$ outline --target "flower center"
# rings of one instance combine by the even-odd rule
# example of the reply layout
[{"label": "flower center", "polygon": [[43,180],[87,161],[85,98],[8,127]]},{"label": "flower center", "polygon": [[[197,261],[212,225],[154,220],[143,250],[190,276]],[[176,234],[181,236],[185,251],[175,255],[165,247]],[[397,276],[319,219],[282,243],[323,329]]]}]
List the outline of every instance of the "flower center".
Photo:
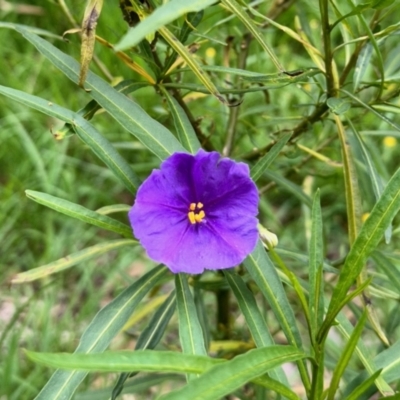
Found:
[{"label": "flower center", "polygon": [[196,203],[190,203],[189,207],[188,218],[191,224],[194,224],[202,222],[205,217],[205,213],[203,209],[203,204],[200,202]]}]

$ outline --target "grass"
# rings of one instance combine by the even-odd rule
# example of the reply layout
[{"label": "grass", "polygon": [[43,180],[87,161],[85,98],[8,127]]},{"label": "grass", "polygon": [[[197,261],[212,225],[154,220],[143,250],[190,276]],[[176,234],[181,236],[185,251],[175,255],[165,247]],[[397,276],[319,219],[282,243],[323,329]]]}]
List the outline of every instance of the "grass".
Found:
[{"label": "grass", "polygon": [[[85,328],[99,310],[152,265],[139,249],[122,249],[32,284],[9,285],[13,275],[53,261],[86,247],[117,236],[68,218],[27,199],[24,193],[27,189],[46,192],[94,210],[112,204],[132,204],[133,198],[90,150],[73,134],[59,142],[52,134],[63,126],[62,122],[33,111],[4,97],[0,97],[0,361],[0,400],[22,400],[34,398],[53,372],[31,362],[24,356],[23,349],[44,352],[73,352]],[[259,187],[263,193],[260,203],[260,221],[278,235],[280,247],[301,254],[307,254],[310,231],[310,213],[301,199],[300,192],[312,198],[316,187],[321,189],[326,258],[333,266],[340,266],[348,250],[346,203],[343,178],[341,150],[333,120],[324,116],[313,122],[299,137],[299,145],[291,144],[273,164],[274,173],[286,179],[261,178]],[[252,156],[254,149],[261,149],[276,141],[280,132],[293,129],[326,98],[324,76],[319,74],[303,83],[246,94],[235,123],[236,136],[231,155],[254,164],[257,158]],[[78,110],[90,100],[89,95],[69,81],[16,32],[0,27],[0,84],[31,93],[72,110]],[[193,36],[201,46],[196,54],[197,60],[208,64],[236,68],[246,28],[220,7],[210,7],[205,13],[201,27]],[[348,114],[363,137],[372,161],[386,182],[398,167],[400,134],[378,116],[365,110],[362,105],[353,103]],[[222,151],[234,108],[225,107],[211,96],[191,92],[186,99],[198,127],[213,148]],[[142,179],[160,162],[108,115],[102,112],[94,118],[95,127],[113,143]],[[378,311],[381,324],[392,342],[398,341],[399,329],[392,324],[399,297],[399,287],[378,268],[374,267],[374,306]],[[387,81],[378,105],[387,107],[382,114],[399,125],[397,96],[399,59],[396,35],[379,44]],[[0,15],[3,21],[37,27],[59,35],[72,27],[56,2],[29,1],[40,8],[44,15],[22,14],[21,9]],[[287,71],[316,66],[304,46],[269,25],[264,34]],[[296,31],[299,23],[315,48],[323,50],[319,12],[317,5],[291,6],[276,21]],[[132,97],[152,116],[173,131],[173,121],[161,96],[152,87],[137,90]],[[117,2],[105,2],[97,33],[112,43],[117,43],[125,30]],[[360,147],[351,139],[362,195],[362,213],[369,213],[376,200]],[[356,94],[361,101],[373,104],[379,85],[379,57],[374,54]],[[114,58],[112,51],[97,44],[96,54],[114,79],[138,79],[138,75]],[[267,74],[277,73],[273,65],[254,40],[250,46],[244,69]],[[113,340],[112,349],[133,348],[137,336],[150,318],[147,314],[136,326]],[[227,90],[233,87],[247,88],[250,84],[242,77],[214,72],[208,74],[218,87]],[[215,326],[212,285],[219,285],[219,277],[206,275],[202,280],[208,315]],[[350,19],[332,32],[333,48],[341,44],[348,28],[360,35],[364,32],[360,22]],[[249,336],[234,301],[231,309],[232,339],[241,340]],[[115,375],[92,374],[80,389],[101,389],[114,384]],[[54,39],[58,48],[79,59],[79,36],[71,34],[69,43]],[[397,218],[391,244],[385,248],[397,272],[399,265]],[[339,71],[343,71],[356,45],[337,49],[334,55]],[[161,348],[178,348],[177,322],[174,318]],[[284,260],[299,277],[307,279],[306,263],[288,258]],[[326,361],[328,366],[335,364],[335,342],[328,339]],[[85,3],[68,1],[76,18],[81,19]],[[264,308],[278,341],[282,336],[269,308]],[[303,317],[292,292],[288,297],[300,322]],[[365,337],[374,344],[376,354],[381,346],[370,328]],[[382,29],[397,22],[396,18],[383,13]],[[185,83],[199,83],[190,72],[180,72]],[[139,375],[137,379],[149,399],[149,382]],[[139,54],[128,52],[136,62],[149,69]],[[233,103],[243,100],[240,94],[229,94],[226,98]],[[162,58],[168,53],[166,43],[160,42],[159,53]],[[343,88],[351,90],[353,78],[350,73]],[[353,359],[348,382],[359,367]],[[92,63],[91,70],[106,78],[100,68]],[[325,280],[329,291],[332,286],[332,277],[328,275]],[[263,3],[257,11],[266,14],[269,8]],[[218,339],[218,328],[213,326],[212,333]],[[368,9],[364,15],[370,19],[373,11]],[[351,8],[346,5],[340,11],[349,12]],[[124,213],[116,217],[126,222]],[[301,334],[307,335],[301,323]]]}]

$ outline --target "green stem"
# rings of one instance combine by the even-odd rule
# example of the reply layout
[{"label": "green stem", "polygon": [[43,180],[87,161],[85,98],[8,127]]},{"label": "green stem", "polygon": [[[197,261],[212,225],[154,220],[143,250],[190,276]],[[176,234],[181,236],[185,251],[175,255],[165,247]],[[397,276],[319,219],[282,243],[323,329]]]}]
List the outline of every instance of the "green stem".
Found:
[{"label": "green stem", "polygon": [[325,55],[324,59],[325,59],[326,80],[327,88],[327,93],[328,97],[337,97],[337,89],[335,85],[335,81],[333,71],[333,62],[331,44],[331,40],[330,36],[331,28],[329,22],[328,4],[328,0],[319,0],[319,4],[320,8],[322,29],[324,49]]}]

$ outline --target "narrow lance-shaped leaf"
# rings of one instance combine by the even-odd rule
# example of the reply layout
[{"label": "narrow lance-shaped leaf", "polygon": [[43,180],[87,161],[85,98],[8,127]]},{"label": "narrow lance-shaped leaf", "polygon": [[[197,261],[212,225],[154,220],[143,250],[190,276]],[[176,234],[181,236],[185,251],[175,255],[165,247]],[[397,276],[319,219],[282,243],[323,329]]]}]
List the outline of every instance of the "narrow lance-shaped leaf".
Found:
[{"label": "narrow lance-shaped leaf", "polygon": [[[172,316],[175,310],[175,306],[176,296],[174,290],[157,310],[146,327],[142,332],[139,337],[135,347],[135,351],[143,349],[154,349],[161,339],[165,331],[166,327]],[[123,390],[125,381],[130,377],[130,373],[125,372],[120,375],[112,392],[111,400],[115,400],[122,391]]]},{"label": "narrow lance-shaped leaf", "polygon": [[[162,266],[158,266],[150,271],[126,289],[117,297],[100,311],[86,329],[82,336],[75,353],[92,353],[101,352],[105,350],[115,336],[122,328],[137,306],[146,293],[158,283],[167,273],[167,269]],[[36,400],[67,400],[71,398],[79,385],[86,376],[87,372],[69,371],[56,371],[36,398]]]},{"label": "narrow lance-shaped leaf", "polygon": [[[361,220],[361,200],[358,182],[357,172],[354,163],[354,159],[346,137],[346,133],[340,118],[336,115],[334,115],[342,148],[343,161],[345,184],[345,193],[346,197],[347,213],[349,224],[349,236],[350,244],[352,245],[360,230]],[[366,309],[368,313],[368,318],[374,330],[382,341],[389,346],[389,342],[381,327],[378,319],[370,301],[364,301]],[[357,284],[359,288],[367,279],[367,275],[365,270],[362,268],[357,277]],[[369,299],[370,295],[367,287],[364,293],[364,299]]]},{"label": "narrow lance-shaped leaf", "polygon": [[[387,185],[381,197],[374,207],[364,224],[346,259],[345,263],[341,271],[338,282],[334,290],[325,321],[332,320],[340,310],[340,305],[354,281],[361,272],[368,257],[372,251],[376,248],[380,241],[385,230],[400,209],[400,169],[398,169]],[[324,322],[319,333],[319,337],[325,337],[330,327]]]},{"label": "narrow lance-shaped leaf", "polygon": [[[140,141],[151,151],[161,159],[163,159],[175,152],[180,151],[185,152],[184,148],[172,134],[161,124],[149,116],[140,106],[123,94],[113,88],[101,78],[89,71],[85,84],[85,87],[90,90],[89,94],[115,119],[129,132],[135,136]],[[79,64],[72,58],[64,53],[48,42],[24,29],[17,30],[40,51],[50,62],[70,79],[74,82],[78,84],[79,76]]]},{"label": "narrow lance-shaped leaf", "polygon": [[[229,270],[224,270],[224,274],[237,300],[238,304],[245,319],[249,330],[257,347],[265,347],[275,344],[270,333],[267,325],[257,305],[255,298],[242,279],[242,278],[235,273]],[[274,369],[269,373],[270,377],[289,386],[286,376],[281,369]]]},{"label": "narrow lance-shaped leaf", "polygon": [[[380,375],[382,371],[383,370],[378,370],[367,379],[359,385],[358,385],[356,389],[349,394],[344,400],[359,400],[366,391],[372,386]],[[385,399],[390,399],[391,397],[386,396]],[[394,396],[398,397],[397,395]]]},{"label": "narrow lance-shaped leaf", "polygon": [[253,349],[246,353],[236,357],[232,360],[212,367],[198,378],[190,381],[186,386],[161,397],[162,400],[179,400],[183,399],[200,400],[216,400],[220,399],[252,380],[262,375],[271,369],[281,365],[285,363],[299,360],[305,357],[305,354],[294,347],[290,346],[271,346],[258,349]]},{"label": "narrow lance-shaped leaf", "polygon": [[369,65],[371,59],[373,47],[372,47],[371,43],[366,43],[364,47],[361,50],[359,55],[357,59],[356,66],[354,71],[353,80],[353,92],[357,92],[356,91],[365,73],[367,68]]},{"label": "narrow lance-shaped leaf", "polygon": [[[357,143],[360,149],[367,168],[369,178],[371,179],[371,183],[375,197],[377,202],[380,197],[384,188],[384,182],[379,175],[371,158],[368,150],[365,144],[363,139],[358,131],[353,124],[350,119],[346,119],[353,132]],[[389,225],[385,232],[385,236],[386,244],[390,242],[392,231],[392,225]]]},{"label": "narrow lance-shaped leaf", "polygon": [[328,392],[328,400],[334,400],[339,384],[341,378],[354,352],[359,339],[362,333],[366,320],[367,316],[366,311],[364,311],[345,346],[339,359],[334,369]]},{"label": "narrow lance-shaped leaf", "polygon": [[[366,345],[362,340],[361,337],[356,346],[355,351],[360,360],[369,374],[373,375],[377,368],[382,368],[371,358],[370,354],[369,349]],[[344,337],[346,341],[349,341],[352,334],[354,328],[345,315],[341,311],[336,318],[337,323],[336,328]],[[394,392],[387,382],[390,382],[390,380],[385,381],[385,380],[382,376],[378,376],[375,383],[380,392],[384,395],[393,394]]]},{"label": "narrow lance-shaped leaf", "polygon": [[251,176],[254,181],[257,181],[261,177],[263,173],[273,162],[279,154],[290,138],[292,133],[287,133],[282,135],[282,136],[273,146],[268,153],[261,158],[251,169]]},{"label": "narrow lance-shaped leaf", "polygon": [[57,211],[64,214],[90,224],[122,235],[126,237],[132,237],[132,229],[127,225],[119,221],[86,208],[80,205],[48,194],[35,191],[27,190],[26,194],[28,198]]},{"label": "narrow lance-shaped leaf", "polygon": [[128,31],[128,32],[115,47],[118,50],[125,50],[135,46],[148,35],[154,33],[162,27],[182,16],[190,12],[196,12],[205,9],[217,1],[215,0],[193,0],[189,1],[185,0],[172,0],[159,7],[150,15],[144,19],[134,28]]},{"label": "narrow lance-shaped leaf", "polygon": [[42,112],[50,116],[60,119],[73,125],[78,135],[92,150],[110,169],[116,176],[132,193],[136,193],[136,189],[140,184],[140,180],[134,173],[129,165],[119,153],[115,149],[108,140],[101,135],[94,127],[81,116],[71,111],[46,100],[26,93],[18,90],[0,86],[0,93],[12,99],[32,108]]},{"label": "narrow lance-shaped leaf", "polygon": [[[254,251],[245,259],[244,264],[246,268],[256,283],[267,300],[273,312],[290,344],[302,349],[302,342],[300,334],[296,324],[296,319],[278,275],[261,242],[259,240]],[[307,370],[303,362],[299,360],[298,367],[303,383],[308,391],[310,383]]]},{"label": "narrow lance-shaped leaf", "polygon": [[309,309],[312,332],[311,331],[313,339],[322,323],[324,310],[323,295],[323,281],[322,277],[323,255],[323,240],[322,219],[320,203],[320,192],[318,190],[314,197],[312,209],[312,215],[311,234],[309,250]]},{"label": "narrow lance-shaped leaf", "polygon": [[374,108],[368,104],[364,102],[358,97],[349,92],[344,89],[340,89],[340,91],[344,93],[357,103],[359,104],[367,110],[371,112],[379,118],[391,126],[397,131],[400,131],[400,126],[398,125],[390,119],[385,116],[379,112]]},{"label": "narrow lance-shaped leaf", "polygon": [[176,100],[169,94],[167,90],[160,86],[161,89],[164,95],[167,100],[169,109],[172,115],[177,134],[180,141],[185,148],[194,155],[201,146],[199,141],[193,128],[185,112]]},{"label": "narrow lance-shaped leaf", "polygon": [[[82,371],[125,372],[137,371],[138,372],[172,372],[184,374],[187,373],[202,373],[213,366],[224,364],[227,360],[211,358],[207,356],[203,356],[170,351],[142,350],[135,351],[107,351],[99,354],[41,353],[26,351],[27,356],[36,363],[50,367],[72,370]],[[47,399],[55,399],[50,395]]]},{"label": "narrow lance-shaped leaf", "polygon": [[138,244],[138,241],[127,239],[114,240],[105,242],[89,247],[47,264],[18,274],[12,279],[12,283],[15,284],[30,282],[62,271],[85,261],[92,259],[110,251],[119,249],[126,246],[130,246]]},{"label": "narrow lance-shaped leaf", "polygon": [[241,5],[234,0],[221,0],[222,5],[225,7],[239,18],[249,30],[262,47],[269,55],[276,68],[281,72],[285,71],[284,70],[279,61],[272,50],[266,43],[261,33],[261,32],[250,18],[243,9]]},{"label": "narrow lance-shaped leaf", "polygon": [[99,17],[103,4],[103,0],[89,0],[85,10],[84,16],[82,24],[82,29],[81,34],[82,34],[81,57],[81,67],[79,77],[79,86],[83,87],[87,74],[93,55],[96,37],[96,29],[97,21]]},{"label": "narrow lance-shaped leaf", "polygon": [[[187,277],[184,273],[175,274],[176,296],[179,324],[179,334],[180,342],[182,347],[183,353],[188,354],[206,355],[207,353],[204,344],[204,338],[201,326],[197,314],[196,308],[192,294],[190,291],[187,281]],[[193,377],[188,376],[188,380]]]}]

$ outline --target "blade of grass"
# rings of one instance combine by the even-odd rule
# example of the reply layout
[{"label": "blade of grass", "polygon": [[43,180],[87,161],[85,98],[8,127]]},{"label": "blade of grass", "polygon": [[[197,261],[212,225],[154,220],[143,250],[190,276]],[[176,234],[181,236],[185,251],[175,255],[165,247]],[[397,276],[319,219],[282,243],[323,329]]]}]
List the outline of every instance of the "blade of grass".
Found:
[{"label": "blade of grass", "polygon": [[[82,335],[80,342],[75,352],[78,353],[92,353],[101,352],[105,350],[115,336],[122,328],[137,306],[146,293],[158,283],[167,273],[167,269],[162,266],[157,266],[131,285],[98,313]],[[56,371],[35,399],[38,400],[66,400],[71,399],[75,391],[87,374],[86,372],[70,371]]]},{"label": "blade of grass", "polygon": [[30,282],[59,272],[83,262],[99,256],[107,252],[127,246],[137,245],[139,242],[129,239],[124,239],[120,240],[114,240],[105,242],[89,247],[47,264],[18,274],[12,279],[11,283],[16,284]]}]

